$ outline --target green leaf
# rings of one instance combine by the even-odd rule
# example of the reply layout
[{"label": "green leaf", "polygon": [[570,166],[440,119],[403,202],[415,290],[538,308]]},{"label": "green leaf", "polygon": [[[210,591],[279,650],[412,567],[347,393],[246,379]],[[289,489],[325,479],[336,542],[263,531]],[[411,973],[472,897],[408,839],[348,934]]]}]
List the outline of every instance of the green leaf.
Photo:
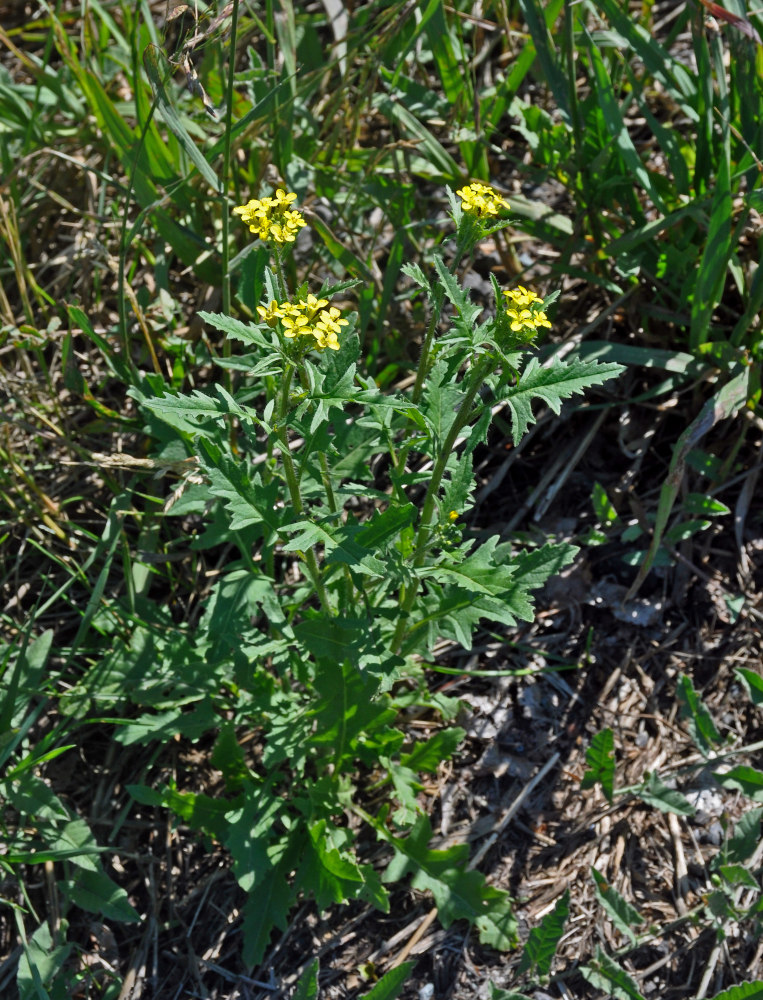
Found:
[{"label": "green leaf", "polygon": [[427,847],[432,834],[429,818],[424,814],[416,823],[406,838],[395,837],[387,830],[383,821],[372,821],[378,835],[393,847],[395,854],[384,875],[384,882],[397,882],[407,873],[412,873],[411,883],[414,888],[431,891],[437,906],[439,919],[446,929],[454,920],[465,919],[478,927],[481,942],[505,951],[515,945],[517,927],[510,900],[506,893],[487,885],[482,874],[465,868],[468,851],[467,845],[455,845],[445,850],[433,850]]},{"label": "green leaf", "polygon": [[613,140],[629,176],[640,185],[660,212],[665,210],[662,200],[649,172],[645,167],[633,143],[618,102],[614,88],[601,53],[587,29],[584,29],[588,46],[588,53],[593,73],[593,84],[596,95],[596,107],[600,111],[606,128]]},{"label": "green leaf", "polygon": [[319,960],[316,958],[305,971],[298,981],[297,986],[292,996],[292,1000],[317,1000],[319,993],[318,979],[319,965]]},{"label": "green leaf", "polygon": [[[23,950],[19,958],[16,982],[19,1000],[47,1000],[46,986],[52,986],[60,975],[72,949],[72,943],[54,944],[47,921],[40,925],[28,941],[23,941]],[[64,932],[66,925],[65,920],[60,930]]]},{"label": "green leaf", "polygon": [[646,577],[656,557],[671,512],[683,480],[687,456],[705,435],[718,421],[735,415],[747,402],[750,379],[750,369],[746,366],[729,381],[722,385],[704,405],[698,415],[680,436],[674,448],[667,476],[662,484],[651,544],[634,582],[625,598],[626,603],[634,596]]},{"label": "green leaf", "polygon": [[599,482],[595,482],[592,493],[592,502],[597,521],[604,526],[608,526],[618,521],[618,515],[606,492]]},{"label": "green leaf", "polygon": [[251,967],[259,965],[269,944],[273,929],[284,931],[288,928],[288,915],[296,899],[296,895],[289,886],[289,879],[292,863],[289,858],[282,858],[279,863],[275,863],[267,870],[262,872],[257,879],[256,886],[249,894],[243,908],[243,940],[242,957],[244,962]]},{"label": "green leaf", "polygon": [[543,917],[539,926],[532,929],[529,934],[517,972],[518,976],[529,972],[543,979],[549,974],[552,962],[569,916],[569,907],[570,893],[566,890],[556,903],[554,909]]},{"label": "green leaf", "polygon": [[743,864],[720,864],[717,869],[720,875],[732,886],[745,886],[756,891],[760,889],[759,883],[752,873]]},{"label": "green leaf", "polygon": [[763,1000],[763,980],[756,980],[737,984],[711,998],[711,1000]]},{"label": "green leaf", "polygon": [[636,793],[644,802],[657,808],[666,813],[672,812],[681,815],[692,816],[696,810],[680,792],[670,788],[661,781],[656,772],[650,772],[646,780],[638,789]]},{"label": "green leaf", "polygon": [[580,967],[580,971],[586,980],[594,987],[601,990],[606,994],[619,1000],[644,1000],[635,982],[624,969],[597,947],[595,962]]},{"label": "green leaf", "polygon": [[713,772],[713,776],[722,787],[738,790],[756,802],[763,802],[763,772],[745,765],[739,765],[726,772]]},{"label": "green leaf", "polygon": [[537,358],[533,357],[521,375],[516,385],[504,388],[499,397],[505,400],[514,420],[512,433],[514,444],[518,445],[530,425],[536,421],[531,404],[533,399],[542,399],[557,415],[561,408],[561,401],[594,385],[598,385],[620,374],[625,369],[620,364],[576,361],[565,363],[554,357],[549,365],[541,367]]},{"label": "green leaf", "polygon": [[688,727],[693,740],[704,756],[708,757],[722,741],[709,712],[699,697],[693,686],[691,679],[686,675],[682,675],[678,681],[677,690],[677,696],[681,705],[681,717],[687,720]]},{"label": "green leaf", "polygon": [[608,801],[612,802],[613,796],[615,767],[614,760],[614,737],[611,729],[606,729],[593,736],[590,747],[586,752],[586,762],[589,768],[584,774],[581,780],[581,789],[584,790],[595,786],[597,782],[601,783],[605,795]]},{"label": "green leaf", "polygon": [[159,59],[167,60],[157,45],[148,45],[143,52],[143,62],[155,96],[157,110],[164,121],[179,141],[181,146],[210,186],[213,191],[217,192],[220,186],[220,180],[197,147],[181,120],[165,89],[165,83],[172,75],[174,68],[167,62],[163,74],[159,67]]},{"label": "green leaf", "polygon": [[615,927],[635,944],[636,936],[632,928],[644,922],[638,910],[625,900],[623,896],[613,888],[596,868],[592,866],[592,872],[596,885],[596,893],[602,905]]},{"label": "green leaf", "polygon": [[707,494],[695,493],[690,493],[683,498],[681,506],[685,512],[690,514],[701,515],[705,517],[725,515],[731,513],[730,508],[726,505],[711,496]]},{"label": "green leaf", "polygon": [[737,668],[735,672],[743,683],[753,704],[757,707],[763,704],[763,677],[755,671],[745,668]]},{"label": "green leaf", "polygon": [[81,870],[76,872],[73,878],[64,882],[63,887],[66,894],[73,903],[88,912],[102,914],[105,918],[129,923],[141,921],[141,917],[129,902],[127,893],[102,871]]},{"label": "green leaf", "polygon": [[758,845],[761,835],[761,822],[763,818],[763,806],[747,811],[740,819],[736,825],[733,834],[726,843],[725,858],[732,863],[739,863],[745,861],[753,855]]},{"label": "green leaf", "polygon": [[489,981],[489,1000],[533,1000],[525,994],[513,991],[509,991],[499,988],[491,981]]},{"label": "green leaf", "polygon": [[457,727],[453,727],[448,729],[442,730],[427,740],[416,743],[413,749],[408,753],[401,754],[401,763],[415,772],[424,772],[435,773],[440,763],[450,758],[466,735],[465,731]]},{"label": "green leaf", "polygon": [[309,892],[314,898],[320,911],[325,911],[333,903],[340,904],[359,897],[365,880],[358,862],[349,852],[341,850],[332,843],[331,830],[326,820],[322,819],[308,827],[309,840],[305,845],[303,857],[297,876],[296,885]]},{"label": "green leaf", "polygon": [[399,994],[414,966],[413,961],[404,962],[388,971],[361,1000],[395,1000]]}]

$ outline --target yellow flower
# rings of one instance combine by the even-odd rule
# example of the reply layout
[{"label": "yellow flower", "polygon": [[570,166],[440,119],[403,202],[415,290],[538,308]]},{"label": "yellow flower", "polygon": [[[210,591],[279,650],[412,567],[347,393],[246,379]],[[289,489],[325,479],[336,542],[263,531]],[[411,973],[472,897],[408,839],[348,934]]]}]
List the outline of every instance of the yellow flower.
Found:
[{"label": "yellow flower", "polygon": [[510,209],[510,205],[504,198],[496,193],[490,186],[478,182],[474,182],[455,192],[463,200],[462,211],[480,218],[486,218],[498,216],[501,211]]},{"label": "yellow flower", "polygon": [[257,306],[257,312],[260,317],[261,321],[265,323],[272,328],[276,327],[279,319],[283,318],[283,311],[276,301],[271,301],[267,307]]},{"label": "yellow flower", "polygon": [[448,517],[450,521],[454,521],[458,519],[459,515],[457,511],[453,510],[449,512]]},{"label": "yellow flower", "polygon": [[521,286],[515,289],[507,290],[502,293],[507,301],[506,313],[510,321],[510,327],[513,332],[527,331],[534,335],[540,327],[551,327],[552,325],[543,309],[543,300],[535,293]]},{"label": "yellow flower", "polygon": [[294,241],[299,230],[307,224],[298,211],[289,209],[289,205],[297,198],[296,194],[287,192],[278,187],[274,197],[250,200],[246,205],[234,207],[233,213],[240,216],[243,222],[249,226],[250,231],[264,241],[270,241],[281,244]]},{"label": "yellow flower", "polygon": [[310,293],[305,300],[294,302],[270,303],[267,308],[258,305],[257,311],[262,321],[273,327],[277,326],[280,320],[283,336],[289,339],[305,336],[312,336],[316,342],[316,348],[320,350],[327,348],[334,350],[340,350],[338,335],[342,327],[348,325],[348,321],[342,317],[339,309],[334,307],[326,308],[329,304],[327,299],[319,299]]}]

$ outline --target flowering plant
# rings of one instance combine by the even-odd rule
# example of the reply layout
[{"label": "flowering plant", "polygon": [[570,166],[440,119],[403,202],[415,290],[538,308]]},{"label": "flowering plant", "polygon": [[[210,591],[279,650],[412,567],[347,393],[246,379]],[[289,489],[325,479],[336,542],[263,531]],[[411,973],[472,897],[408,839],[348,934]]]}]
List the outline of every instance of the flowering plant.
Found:
[{"label": "flowering plant", "polygon": [[[526,348],[549,323],[550,302],[521,287],[503,292],[494,281],[493,303],[475,303],[459,276],[478,242],[506,222],[507,202],[485,184],[448,192],[453,237],[426,272],[416,263],[403,268],[429,302],[430,318],[411,392],[381,390],[363,366],[355,314],[330,303],[353,284],[291,291],[282,264],[304,222],[284,189],[234,210],[274,255],[256,278],[264,293],[253,324],[222,314],[201,314],[204,320],[251,351],[219,362],[241,377],[232,393],[218,383],[208,393],[175,394],[154,376],[138,396],[144,412],[171,428],[206,476],[206,484],[189,489],[182,510],[195,511],[209,524],[207,535],[235,551],[211,589],[193,647],[206,663],[219,664],[220,679],[198,697],[213,706],[219,732],[213,762],[224,774],[231,797],[192,814],[200,827],[229,847],[240,884],[252,894],[245,912],[245,958],[253,965],[301,893],[312,894],[319,907],[354,898],[389,908],[387,885],[412,871],[414,886],[432,891],[443,924],[466,918],[478,927],[483,942],[509,948],[517,931],[508,896],[467,867],[467,847],[430,850],[431,829],[418,773],[435,770],[457,747],[463,731],[433,724],[428,738],[413,741],[397,718],[415,702],[443,721],[454,715],[455,703],[428,690],[424,668],[442,638],[468,650],[483,619],[510,627],[533,617],[532,592],[573,558],[576,549],[565,542],[549,542],[529,552],[495,535],[479,543],[467,528],[474,501],[473,453],[486,437],[497,402],[509,410],[516,445],[534,420],[532,402],[539,399],[558,412],[563,399],[619,374],[619,365],[551,359],[543,363]],[[369,836],[389,846],[388,866],[382,877],[367,857]],[[249,757],[236,737],[239,727],[256,736],[258,753]],[[183,811],[182,795],[168,788],[165,802]],[[383,804],[372,805],[379,788],[386,788]]]}]

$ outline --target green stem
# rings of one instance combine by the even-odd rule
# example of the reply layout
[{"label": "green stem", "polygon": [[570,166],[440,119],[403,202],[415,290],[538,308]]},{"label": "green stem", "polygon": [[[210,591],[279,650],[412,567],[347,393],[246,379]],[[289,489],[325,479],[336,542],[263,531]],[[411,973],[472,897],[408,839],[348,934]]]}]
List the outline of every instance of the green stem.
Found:
[{"label": "green stem", "polygon": [[[229,269],[229,229],[230,223],[227,199],[230,171],[233,97],[235,69],[237,26],[239,2],[234,0],[233,4],[229,50],[230,54],[226,93],[225,125],[222,167],[220,177],[220,198],[222,213],[222,244],[221,251],[222,273],[222,308],[225,315],[230,315],[231,297],[231,285]],[[231,348],[230,339],[226,336],[223,342],[223,357],[227,358],[231,357]],[[232,371],[226,368],[224,376],[227,390],[231,392],[232,378]]]},{"label": "green stem", "polygon": [[[289,364],[284,372],[276,422],[276,430],[281,446],[281,456],[286,480],[293,509],[300,518],[306,514],[300,491],[299,480],[289,446],[285,423],[285,417],[288,410],[290,387],[294,370],[293,365]],[[315,550],[311,547],[304,552],[304,560],[313,584],[325,611],[330,615],[332,614],[329,597],[323,582]]]},{"label": "green stem", "polygon": [[[494,358],[487,353],[476,364],[469,377],[469,385],[458,412],[444,441],[434,466],[420,516],[412,564],[415,570],[423,564],[432,532],[432,523],[434,518],[438,493],[447,464],[459,435],[470,419],[474,400],[486,376],[494,366]],[[399,603],[400,615],[392,645],[395,652],[399,652],[406,627],[406,621],[415,601],[418,590],[418,582],[415,576],[409,585],[401,587]]]}]

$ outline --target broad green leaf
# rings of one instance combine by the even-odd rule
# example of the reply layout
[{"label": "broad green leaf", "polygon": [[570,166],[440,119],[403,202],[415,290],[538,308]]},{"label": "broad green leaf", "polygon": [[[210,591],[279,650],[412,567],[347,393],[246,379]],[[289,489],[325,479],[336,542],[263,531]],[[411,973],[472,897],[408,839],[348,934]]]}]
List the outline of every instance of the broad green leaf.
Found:
[{"label": "broad green leaf", "polygon": [[613,997],[617,1000],[644,1000],[636,984],[627,972],[597,946],[595,961],[590,964],[581,966],[580,971],[586,980],[597,989],[601,990],[609,997]]},{"label": "broad green leaf", "polygon": [[[749,810],[743,815],[735,826],[733,834],[728,840],[725,851],[725,860],[731,863],[740,863],[745,861],[753,855],[760,841],[761,835],[761,822],[763,818],[763,806]],[[723,854],[717,857],[722,858]]]},{"label": "broad green leaf", "polygon": [[746,765],[739,765],[726,772],[713,772],[713,776],[722,787],[738,790],[756,802],[763,802],[763,772]]},{"label": "broad green leaf", "polygon": [[611,802],[613,797],[615,767],[614,756],[614,736],[612,730],[607,728],[595,734],[592,739],[590,748],[586,751],[586,761],[589,769],[585,772],[581,781],[581,789],[585,790],[594,786],[597,782],[601,783],[606,799]]},{"label": "broad green leaf", "polygon": [[[54,985],[57,977],[59,978],[73,946],[71,943],[54,943],[47,921],[44,921],[27,941],[23,941],[23,949],[19,957],[16,984],[19,1000],[49,1000],[45,987]],[[59,937],[64,939],[67,923],[64,919],[59,930]]]},{"label": "broad green leaf", "polygon": [[101,914],[108,919],[129,923],[141,921],[141,917],[129,902],[126,891],[115,883],[102,871],[92,871],[84,870],[75,872],[72,878],[63,883],[64,892],[73,903],[88,912]]},{"label": "broad green leaf", "polygon": [[370,991],[363,996],[360,1000],[396,1000],[415,964],[414,962],[408,961],[394,967],[383,976],[379,980]]},{"label": "broad green leaf", "polygon": [[596,886],[596,892],[600,902],[614,925],[620,932],[628,937],[632,943],[636,944],[636,936],[632,928],[644,922],[638,910],[625,900],[621,894],[610,885],[604,877],[596,868],[592,866],[592,873]]},{"label": "broad green leaf", "polygon": [[543,979],[549,974],[558,944],[563,934],[569,913],[570,890],[565,890],[556,903],[554,909],[543,917],[539,925],[531,929],[517,971],[518,976],[529,972]]},{"label": "broad green leaf", "polygon": [[717,869],[726,882],[733,886],[744,886],[758,891],[760,887],[758,882],[754,875],[742,864],[720,864]]},{"label": "broad green leaf", "polygon": [[678,791],[670,788],[661,781],[656,772],[650,772],[646,780],[638,789],[636,793],[644,802],[657,808],[666,813],[672,812],[681,815],[692,816],[696,810],[686,798]]},{"label": "broad green leaf", "polygon": [[117,742],[125,746],[137,744],[143,745],[157,741],[168,743],[174,737],[182,735],[193,741],[197,740],[220,724],[220,718],[212,704],[211,699],[205,697],[190,712],[184,711],[182,707],[172,708],[167,711],[146,713],[118,729],[114,737]]},{"label": "broad green leaf", "polygon": [[686,720],[693,740],[704,756],[708,757],[722,741],[709,712],[694,688],[691,679],[686,675],[681,675],[677,685],[677,694],[681,707],[681,716]]},{"label": "broad green leaf", "polygon": [[159,806],[170,810],[191,827],[208,835],[221,839],[228,829],[226,815],[231,809],[231,802],[221,798],[213,798],[202,793],[180,792],[170,786],[160,790],[141,785],[128,785],[127,790],[136,801],[146,805]]},{"label": "broad green leaf", "polygon": [[735,672],[742,681],[753,704],[757,707],[763,704],[763,677],[755,671],[745,668],[737,668]]}]

